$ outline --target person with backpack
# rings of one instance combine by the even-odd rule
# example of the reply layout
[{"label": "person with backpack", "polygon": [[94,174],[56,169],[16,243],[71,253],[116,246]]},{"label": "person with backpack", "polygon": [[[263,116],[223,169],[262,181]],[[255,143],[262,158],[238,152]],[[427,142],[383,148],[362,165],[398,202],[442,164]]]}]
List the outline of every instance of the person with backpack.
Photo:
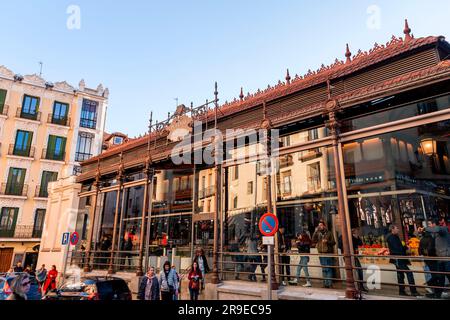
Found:
[{"label": "person with backpack", "polygon": [[178,281],[176,273],[171,267],[171,262],[167,261],[163,264],[163,268],[160,273],[159,283],[161,291],[161,300],[166,301],[172,301],[175,291],[178,287]]},{"label": "person with backpack", "polygon": [[189,283],[190,301],[194,301],[198,300],[202,278],[203,278],[202,273],[196,261],[195,260],[192,264],[188,277]]}]

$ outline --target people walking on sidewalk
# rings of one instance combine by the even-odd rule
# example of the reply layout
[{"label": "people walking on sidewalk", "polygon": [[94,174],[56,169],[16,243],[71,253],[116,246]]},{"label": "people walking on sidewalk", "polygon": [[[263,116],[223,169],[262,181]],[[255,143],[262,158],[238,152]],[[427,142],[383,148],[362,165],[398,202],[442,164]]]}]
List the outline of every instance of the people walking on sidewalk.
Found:
[{"label": "people walking on sidewalk", "polygon": [[173,300],[180,300],[181,292],[181,278],[179,273],[178,273],[175,265],[172,265],[172,270],[176,272],[175,273],[177,278],[177,286],[175,288],[174,297],[173,295]]},{"label": "people walking on sidewalk", "polygon": [[40,289],[42,293],[43,291],[43,286],[46,280],[47,276],[47,269],[45,268],[45,264],[42,264],[41,268],[36,271],[36,279],[38,283],[39,287],[39,291]]},{"label": "people walking on sidewalk", "polygon": [[46,294],[51,290],[57,289],[56,288],[56,281],[58,274],[58,272],[55,265],[53,265],[51,270],[47,273],[47,277],[43,288],[43,293]]},{"label": "people walking on sidewalk", "polygon": [[[407,277],[411,294],[411,295],[416,296],[420,296],[415,285],[414,275],[410,270],[408,266],[411,262],[407,259],[390,259],[390,263],[394,264],[397,270],[397,279],[399,286],[399,295],[404,296],[408,296],[405,289],[405,272]],[[390,253],[390,255],[397,256],[407,256],[407,251],[406,247],[402,242],[399,236],[400,228],[396,225],[390,225],[390,232],[386,239]]]},{"label": "people walking on sidewalk", "polygon": [[291,243],[290,239],[286,236],[284,227],[280,227],[279,229],[278,238],[278,251],[280,254],[280,262],[281,262],[280,266],[281,284],[285,286],[286,284],[285,280],[286,278],[289,283],[291,274],[290,271],[290,257],[288,253],[291,249]]},{"label": "people walking on sidewalk", "polygon": [[303,228],[302,232],[298,236],[296,240],[297,249],[300,256],[299,264],[298,264],[296,273],[296,277],[291,284],[296,284],[300,282],[301,271],[303,270],[306,278],[306,284],[302,287],[310,287],[312,286],[309,273],[308,264],[311,258],[309,257],[312,241],[308,233],[306,228]]},{"label": "people walking on sidewalk", "polygon": [[178,281],[176,273],[171,267],[170,261],[167,261],[163,264],[163,268],[160,273],[159,282],[161,293],[161,300],[166,301],[173,301],[173,298],[176,288],[178,288]]},{"label": "people walking on sidewalk", "polygon": [[205,288],[205,282],[206,274],[210,272],[210,268],[209,267],[208,262],[203,249],[202,248],[198,248],[196,252],[196,256],[195,256],[193,261],[197,262],[197,264],[202,273],[203,276],[200,289],[201,290]]},{"label": "people walking on sidewalk", "polygon": [[202,273],[196,261],[194,261],[192,265],[188,276],[189,283],[190,301],[194,301],[198,300],[198,296],[199,296],[201,282],[202,278],[203,278]]},{"label": "people walking on sidewalk", "polygon": [[[319,254],[333,254],[336,243],[335,239],[332,233],[327,227],[325,221],[321,220],[318,225],[317,229],[313,235],[312,240],[312,246],[316,248]],[[333,264],[333,258],[328,256],[320,256],[319,259],[322,267],[323,281],[323,286],[326,288],[331,288],[332,286],[333,271],[331,267]]]},{"label": "people walking on sidewalk", "polygon": [[147,273],[142,279],[140,283],[138,295],[138,299],[141,300],[150,300],[154,301],[156,300],[160,300],[160,288],[158,279],[156,275],[154,267],[150,267],[147,272]]},{"label": "people walking on sidewalk", "polygon": [[[423,228],[419,228],[418,230],[421,237],[419,244],[419,255],[426,257],[436,257],[436,253],[435,240],[433,234],[427,231]],[[438,272],[438,260],[430,260],[424,259],[424,271],[430,271],[425,274],[426,285],[432,287],[440,286],[440,280],[442,276],[433,272]],[[427,288],[428,293],[426,295],[427,297],[434,298],[440,298],[443,290],[436,288]],[[429,227],[432,223],[428,223]]]}]

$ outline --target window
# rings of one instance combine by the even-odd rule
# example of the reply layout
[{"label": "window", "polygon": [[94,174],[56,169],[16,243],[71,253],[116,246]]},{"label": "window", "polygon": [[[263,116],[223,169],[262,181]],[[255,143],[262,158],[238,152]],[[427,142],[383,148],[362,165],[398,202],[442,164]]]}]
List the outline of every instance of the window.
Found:
[{"label": "window", "polygon": [[90,100],[84,99],[83,102],[80,121],[80,126],[82,127],[94,129],[96,128],[97,115],[97,111],[98,103]]},{"label": "window", "polygon": [[121,144],[123,141],[123,137],[121,137],[115,136],[113,140],[113,144],[116,145]]},{"label": "window", "polygon": [[0,114],[3,114],[4,105],[5,105],[7,91],[2,89],[0,89]]},{"label": "window", "polygon": [[233,181],[234,180],[238,180],[239,178],[239,166],[235,166],[234,169]]},{"label": "window", "polygon": [[58,174],[57,172],[43,171],[41,180],[41,184],[39,190],[39,197],[43,198],[47,198],[48,196],[48,184],[57,180]]},{"label": "window", "polygon": [[319,138],[318,128],[316,128],[308,130],[308,140],[310,141],[315,140]]},{"label": "window", "polygon": [[26,173],[26,169],[16,168],[11,167],[9,171],[8,179],[6,187],[6,194],[9,195],[13,195],[22,196],[23,193],[24,183]]},{"label": "window", "polygon": [[51,123],[56,124],[63,125],[67,125],[68,113],[69,105],[64,103],[62,103],[55,101],[54,103],[52,116]]},{"label": "window", "polygon": [[0,237],[13,237],[18,215],[18,208],[9,208],[3,207],[0,213]]},{"label": "window", "polygon": [[233,209],[237,209],[238,207],[238,198],[236,195],[233,200]]},{"label": "window", "polygon": [[33,233],[32,237],[35,238],[39,238],[41,237],[44,223],[46,210],[44,209],[37,209],[36,212],[35,216],[33,229]]},{"label": "window", "polygon": [[283,173],[283,193],[286,194],[290,194],[291,192],[291,171],[288,171]]},{"label": "window", "polygon": [[291,145],[290,140],[291,136],[289,135],[287,136],[281,137],[281,143],[280,147],[287,147]]},{"label": "window", "polygon": [[320,170],[320,164],[321,163],[317,162],[316,163],[308,165],[307,169],[308,181],[308,190],[309,192],[313,192],[317,191],[321,189]]},{"label": "window", "polygon": [[14,148],[13,155],[26,157],[30,156],[31,145],[33,136],[33,132],[18,130],[16,136],[16,138]]},{"label": "window", "polygon": [[80,162],[84,161],[92,157],[91,150],[94,137],[94,135],[87,133],[80,132],[79,135],[77,144],[75,157],[75,161]]},{"label": "window", "polygon": [[29,119],[33,120],[37,120],[39,105],[40,99],[36,97],[25,95],[23,101],[23,103],[20,117]]},{"label": "window", "polygon": [[206,203],[205,213],[206,212],[211,212],[211,200],[207,200]]},{"label": "window", "polygon": [[253,181],[249,181],[251,182],[248,182],[247,187],[247,194],[249,195],[253,194]]},{"label": "window", "polygon": [[48,145],[47,147],[45,159],[51,160],[64,161],[65,156],[66,138],[57,136],[50,135],[48,141]]}]

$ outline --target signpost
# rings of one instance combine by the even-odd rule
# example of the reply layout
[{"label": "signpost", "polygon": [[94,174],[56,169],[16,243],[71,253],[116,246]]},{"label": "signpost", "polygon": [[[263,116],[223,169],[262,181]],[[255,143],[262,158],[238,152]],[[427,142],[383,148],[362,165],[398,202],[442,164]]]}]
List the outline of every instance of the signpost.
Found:
[{"label": "signpost", "polygon": [[271,256],[272,258],[274,243],[274,237],[278,230],[279,224],[278,218],[272,213],[267,213],[261,217],[259,223],[259,227],[260,231],[263,236],[263,244],[268,246],[267,254],[268,256],[268,300],[272,300],[272,291],[271,284],[272,270],[273,266]]},{"label": "signpost", "polygon": [[70,236],[70,244],[74,246],[76,246],[77,245],[79,240],[79,236],[78,232],[73,232]]},{"label": "signpost", "polygon": [[68,232],[64,233],[63,232],[62,240],[61,244],[63,245],[67,245],[69,242],[70,233]]}]

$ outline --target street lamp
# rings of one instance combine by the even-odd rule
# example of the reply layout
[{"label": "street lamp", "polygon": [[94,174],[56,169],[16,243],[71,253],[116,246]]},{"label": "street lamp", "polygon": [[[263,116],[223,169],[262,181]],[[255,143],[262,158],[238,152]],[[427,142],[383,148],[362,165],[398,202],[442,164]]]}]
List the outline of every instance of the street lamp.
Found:
[{"label": "street lamp", "polygon": [[425,138],[420,141],[420,145],[422,150],[424,154],[431,157],[437,153],[437,144],[436,140],[430,137],[431,138]]}]

